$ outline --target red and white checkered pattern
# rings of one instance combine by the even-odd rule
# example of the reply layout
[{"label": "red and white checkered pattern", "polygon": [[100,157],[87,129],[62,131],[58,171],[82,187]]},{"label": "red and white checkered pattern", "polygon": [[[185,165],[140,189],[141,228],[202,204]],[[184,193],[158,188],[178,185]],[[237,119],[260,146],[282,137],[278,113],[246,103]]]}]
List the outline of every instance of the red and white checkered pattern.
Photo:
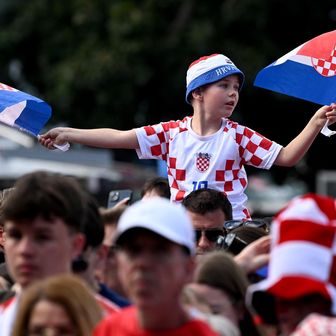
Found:
[{"label": "red and white checkered pattern", "polygon": [[328,77],[335,76],[336,74],[336,44],[329,58],[327,59],[323,59],[313,58],[312,56],[312,63],[317,72],[323,76]]},{"label": "red and white checkered pattern", "polygon": [[272,242],[268,278],[250,287],[248,291],[248,298],[261,291],[286,300],[296,299],[309,294],[318,293],[332,301],[332,310],[336,315],[336,206],[335,199],[313,194],[307,194],[291,201],[275,218],[272,224]]},{"label": "red and white checkered pattern", "polygon": [[196,159],[196,165],[197,169],[201,171],[201,172],[205,172],[209,167],[210,165],[210,161],[211,157],[209,154],[205,153],[199,153]]},{"label": "red and white checkered pattern", "polygon": [[[226,193],[233,207],[233,216],[235,219],[250,218],[249,212],[246,207],[247,198],[244,192],[247,185],[247,179],[244,164],[252,165],[259,168],[269,169],[272,165],[282,147],[250,129],[224,118],[221,129],[211,136],[202,137],[193,132],[190,125],[191,117],[187,117],[180,121],[172,121],[136,129],[140,149],[136,151],[141,159],[161,159],[167,162],[168,177],[171,189],[171,197],[172,201],[180,202],[189,193],[196,188],[205,186]],[[200,153],[206,153],[210,157],[208,169],[199,169],[195,163]]]},{"label": "red and white checkered pattern", "polygon": [[304,319],[290,336],[336,336],[336,318],[334,317],[325,316],[317,314],[311,314],[306,318]]}]

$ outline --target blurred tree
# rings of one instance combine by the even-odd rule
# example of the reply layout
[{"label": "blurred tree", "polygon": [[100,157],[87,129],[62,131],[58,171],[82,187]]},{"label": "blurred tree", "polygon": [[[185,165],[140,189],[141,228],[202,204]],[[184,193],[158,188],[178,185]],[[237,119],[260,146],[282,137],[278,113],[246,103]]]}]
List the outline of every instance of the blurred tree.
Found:
[{"label": "blurred tree", "polygon": [[[301,43],[315,36],[334,29],[336,17],[334,0],[315,1],[311,0],[284,1],[276,0],[265,1],[255,0],[215,0],[209,1],[183,0],[66,0],[2,0],[0,4],[0,77],[2,82],[39,96],[49,102],[53,108],[53,116],[49,126],[53,123],[66,123],[75,127],[109,127],[126,129],[163,120],[180,118],[193,111],[184,101],[186,69],[193,60],[203,55],[220,52],[230,57],[246,74],[246,84],[242,93],[240,103],[232,118],[255,129],[279,143],[285,144],[299,132],[317,107],[313,104],[253,87],[252,83],[258,71]],[[306,159],[316,155],[313,149],[325,144],[325,139],[319,139]],[[315,170],[316,161],[307,168]],[[280,169],[279,176],[288,172]],[[330,167],[329,161],[322,164]]]}]

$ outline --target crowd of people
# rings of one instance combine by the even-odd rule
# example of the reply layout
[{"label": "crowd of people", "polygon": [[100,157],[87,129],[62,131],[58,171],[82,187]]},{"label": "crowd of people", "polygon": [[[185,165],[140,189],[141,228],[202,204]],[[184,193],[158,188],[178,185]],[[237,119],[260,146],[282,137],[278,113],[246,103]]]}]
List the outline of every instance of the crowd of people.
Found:
[{"label": "crowd of people", "polygon": [[146,182],[141,193],[141,199],[133,203],[128,197],[110,208],[101,208],[74,178],[41,170],[21,176],[11,188],[2,192],[0,208],[0,336],[7,336],[80,336],[135,336],[184,335],[201,336],[273,336],[336,335],[336,204],[335,199],[314,194],[306,194],[292,200],[278,213],[266,218],[253,218],[246,205],[247,176],[243,165],[247,164],[268,170],[272,165],[293,166],[303,157],[324,125],[336,122],[336,104],[321,107],[313,116],[301,133],[286,146],[282,146],[252,130],[229,119],[236,108],[245,75],[222,53],[199,58],[191,64],[187,73],[186,102],[194,108],[192,117],[129,130],[56,128],[41,135],[38,142],[51,150],[70,142],[99,147],[136,149],[139,158],[164,160],[167,164],[167,179],[159,177]]},{"label": "crowd of people", "polygon": [[140,199],[131,204],[125,198],[112,208],[100,207],[74,178],[44,171],[39,171],[22,176],[11,189],[4,191],[0,206],[1,242],[2,250],[0,305],[0,334],[4,336],[41,335],[170,335],[277,336],[336,335],[336,291],[335,284],[336,204],[335,199],[310,193],[296,198],[272,218],[232,220],[232,207],[224,193],[206,188],[191,192],[180,205],[170,202],[168,180],[160,177],[146,182]]}]

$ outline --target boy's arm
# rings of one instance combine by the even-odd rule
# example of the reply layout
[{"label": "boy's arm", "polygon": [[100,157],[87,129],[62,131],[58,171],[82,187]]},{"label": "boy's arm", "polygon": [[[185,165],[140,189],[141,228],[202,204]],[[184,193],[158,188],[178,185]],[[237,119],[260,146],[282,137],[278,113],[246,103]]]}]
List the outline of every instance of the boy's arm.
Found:
[{"label": "boy's arm", "polygon": [[94,129],[79,129],[63,127],[58,127],[50,130],[44,134],[39,136],[39,142],[44,146],[50,149],[55,149],[54,144],[59,145],[63,145],[68,142],[81,144],[95,147],[108,148],[133,149],[139,148],[139,146],[136,134],[135,129],[123,131],[108,128]]},{"label": "boy's arm", "polygon": [[319,109],[310,120],[306,126],[300,134],[289,143],[286,147],[282,148],[279,154],[274,163],[275,165],[282,166],[293,166],[298,163],[308,150],[316,137],[319,133],[327,121],[329,125],[335,123],[336,119],[336,104],[332,104],[329,106],[324,106]]}]

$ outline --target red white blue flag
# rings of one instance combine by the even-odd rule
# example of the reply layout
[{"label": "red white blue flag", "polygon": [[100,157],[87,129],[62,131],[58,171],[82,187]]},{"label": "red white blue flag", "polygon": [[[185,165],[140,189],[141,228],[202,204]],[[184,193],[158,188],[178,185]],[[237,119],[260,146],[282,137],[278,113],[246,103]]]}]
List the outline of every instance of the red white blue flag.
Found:
[{"label": "red white blue flag", "polygon": [[5,84],[0,83],[0,122],[35,136],[38,135],[51,116],[51,108],[47,103],[40,99],[9,86]]},{"label": "red white blue flag", "polygon": [[260,71],[255,80],[254,85],[260,87],[323,105],[329,105],[336,102],[336,30],[318,36],[301,45],[280,58],[270,65]]}]

